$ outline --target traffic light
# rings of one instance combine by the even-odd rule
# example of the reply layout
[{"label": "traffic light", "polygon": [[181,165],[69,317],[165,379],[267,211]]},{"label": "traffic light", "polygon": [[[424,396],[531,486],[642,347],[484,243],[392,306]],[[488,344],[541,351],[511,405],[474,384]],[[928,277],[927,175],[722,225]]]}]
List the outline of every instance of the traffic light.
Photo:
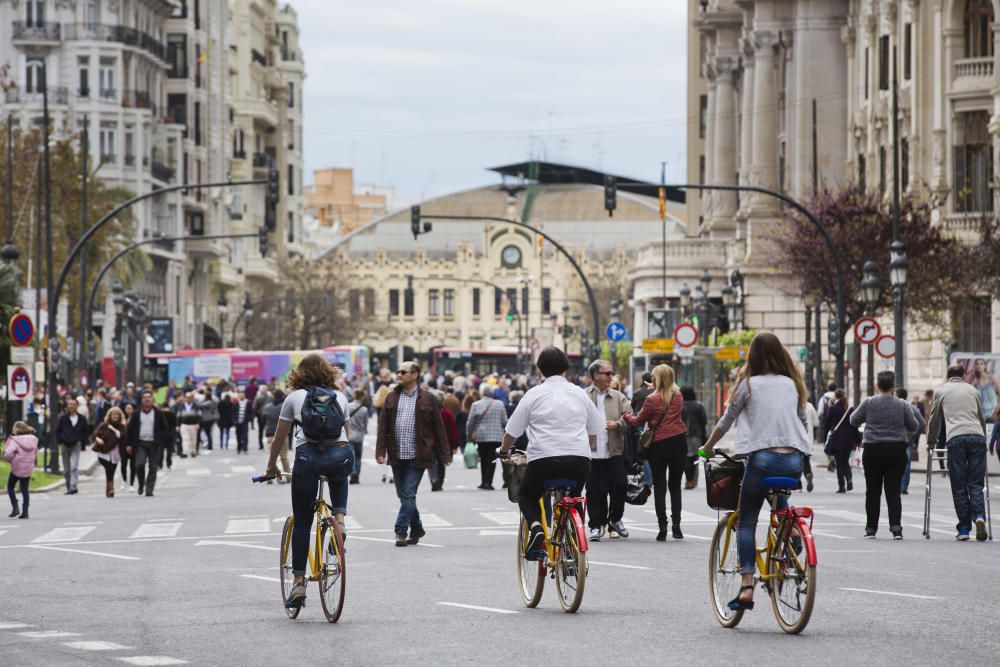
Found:
[{"label": "traffic light", "polygon": [[831,317],[828,321],[828,351],[830,355],[835,357],[838,356],[842,345],[841,334],[839,324],[837,319]]},{"label": "traffic light", "polygon": [[277,206],[280,199],[280,179],[278,170],[272,166],[268,170],[266,194],[265,207],[265,225],[268,230],[272,231],[276,229],[277,221]]},{"label": "traffic light", "polygon": [[268,236],[269,230],[266,225],[259,228],[258,232],[259,250],[262,257],[266,257],[268,250]]},{"label": "traffic light", "polygon": [[604,175],[604,205],[609,214],[610,218],[617,205],[617,186],[616,177],[609,175]]},{"label": "traffic light", "polygon": [[516,304],[511,303],[507,313],[506,318],[507,322],[513,322],[518,315]]},{"label": "traffic light", "polygon": [[413,205],[411,208],[411,231],[415,241],[421,232],[421,209],[419,205]]}]

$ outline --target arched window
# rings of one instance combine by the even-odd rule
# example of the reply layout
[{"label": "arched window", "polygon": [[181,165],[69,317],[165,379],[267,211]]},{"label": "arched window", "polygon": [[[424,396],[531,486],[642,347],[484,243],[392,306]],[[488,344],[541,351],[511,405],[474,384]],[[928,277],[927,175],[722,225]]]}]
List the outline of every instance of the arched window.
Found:
[{"label": "arched window", "polygon": [[972,58],[992,57],[994,53],[994,44],[992,26],[994,16],[992,0],[967,0],[966,5],[964,23],[965,57]]}]

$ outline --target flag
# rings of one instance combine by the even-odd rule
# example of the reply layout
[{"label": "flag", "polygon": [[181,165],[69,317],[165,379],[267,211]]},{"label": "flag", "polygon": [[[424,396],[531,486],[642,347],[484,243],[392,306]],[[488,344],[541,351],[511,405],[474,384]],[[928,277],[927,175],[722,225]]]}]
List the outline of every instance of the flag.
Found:
[{"label": "flag", "polygon": [[664,187],[660,187],[658,190],[659,206],[659,213],[661,221],[666,222],[666,193]]}]

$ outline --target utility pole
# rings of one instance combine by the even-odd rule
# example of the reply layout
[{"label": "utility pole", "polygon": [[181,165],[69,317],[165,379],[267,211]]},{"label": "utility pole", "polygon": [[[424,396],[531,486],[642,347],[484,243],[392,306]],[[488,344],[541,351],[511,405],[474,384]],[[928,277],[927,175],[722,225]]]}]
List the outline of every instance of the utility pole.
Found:
[{"label": "utility pole", "polygon": [[663,202],[661,205],[661,224],[662,228],[661,251],[662,290],[663,308],[667,308],[667,267],[666,234],[665,191],[665,175],[666,163],[664,160],[661,164],[661,187],[660,191]]},{"label": "utility pole", "polygon": [[[46,328],[46,334],[49,338],[49,345],[44,349],[45,373],[48,382],[53,382],[55,373],[50,372],[52,364],[56,361],[52,358],[51,350],[55,349],[56,344],[54,323],[56,314],[53,310],[52,290],[54,281],[53,266],[50,157],[49,150],[50,120],[48,102],[48,87],[47,64],[43,64],[43,160],[46,261],[46,294],[48,301]],[[47,403],[47,415],[46,426],[50,434],[55,432],[53,423],[58,417],[57,394],[54,385],[47,388],[50,399]],[[58,456],[51,456],[51,470],[54,474],[58,472]],[[55,440],[50,437],[50,442]]]},{"label": "utility pole", "polygon": [[[79,351],[79,369],[80,377],[87,372],[88,362],[90,332],[87,326],[87,318],[83,306],[86,297],[87,275],[87,269],[86,252],[81,255],[81,270],[79,304],[79,335],[78,339]],[[88,115],[83,116],[83,129],[81,137],[81,236],[88,228],[88,184],[87,180],[89,155],[88,130]]]},{"label": "utility pole", "polygon": [[[900,170],[899,159],[900,151],[899,130],[897,46],[893,45],[892,95],[893,175],[892,244],[890,269],[893,298],[893,317],[894,333],[896,337],[894,363],[896,386],[906,387],[905,372],[905,357],[906,345],[904,328],[905,324],[903,306],[903,282],[905,278],[905,247],[899,237],[900,183]],[[903,279],[899,279],[897,267],[902,269]]]}]

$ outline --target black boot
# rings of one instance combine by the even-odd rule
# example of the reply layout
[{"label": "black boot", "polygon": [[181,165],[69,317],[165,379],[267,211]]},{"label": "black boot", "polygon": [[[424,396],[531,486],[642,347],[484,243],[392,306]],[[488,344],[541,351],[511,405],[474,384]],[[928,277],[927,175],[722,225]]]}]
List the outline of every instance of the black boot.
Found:
[{"label": "black boot", "polygon": [[662,542],[666,541],[667,531],[667,523],[663,520],[659,525],[659,531],[656,537],[656,541]]},{"label": "black boot", "polygon": [[672,535],[673,539],[679,540],[683,540],[684,538],[683,534],[680,528],[680,518],[676,517],[672,521]]},{"label": "black boot", "polygon": [[25,502],[21,513],[19,517],[19,519],[28,519],[29,517],[28,508],[28,504],[29,503]]},{"label": "black boot", "polygon": [[17,517],[20,512],[19,505],[15,499],[12,504],[12,510],[10,514],[9,513],[9,518]]}]

